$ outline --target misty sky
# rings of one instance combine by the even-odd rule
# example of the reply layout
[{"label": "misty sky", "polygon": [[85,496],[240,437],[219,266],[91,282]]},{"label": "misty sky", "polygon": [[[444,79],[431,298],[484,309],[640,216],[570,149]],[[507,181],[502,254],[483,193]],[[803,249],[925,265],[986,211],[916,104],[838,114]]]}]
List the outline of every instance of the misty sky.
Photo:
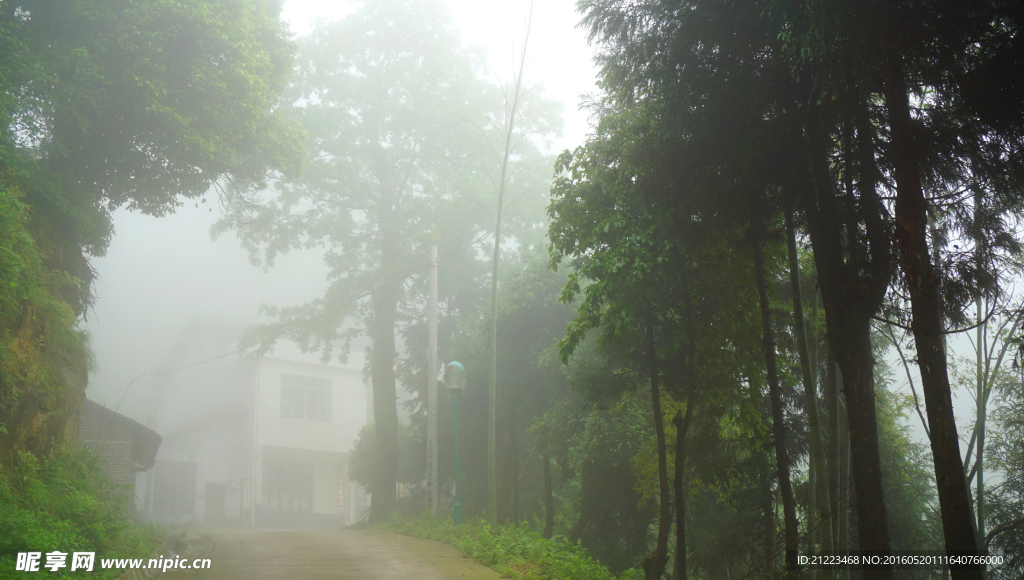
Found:
[{"label": "misty sky", "polygon": [[[207,205],[187,203],[173,216],[157,218],[120,210],[114,214],[115,235],[106,255],[92,260],[98,275],[95,306],[88,314],[87,327],[92,336],[99,369],[91,377],[87,397],[114,408],[135,377],[156,369],[194,312],[255,323],[260,304],[295,305],[323,295],[326,271],[316,251],[283,256],[268,273],[252,265],[232,234],[212,242],[208,230],[221,213],[212,194]],[[582,144],[587,130],[587,114],[577,110],[581,94],[594,91],[594,70],[584,32],[576,28],[575,0],[541,2],[534,6],[528,77],[542,84],[547,95],[565,104],[565,130],[562,138],[555,141],[555,151]],[[479,2],[462,0],[448,3],[454,25],[462,31],[464,43],[486,47],[489,64],[502,79],[510,78],[513,48],[519,46],[530,5],[528,1]],[[316,18],[341,19],[351,8],[344,2],[289,0],[284,5],[283,17],[297,36],[307,33]],[[125,395],[119,411],[137,420],[145,421],[144,399],[132,396],[135,387]],[[349,364],[360,365],[361,357],[353,356]],[[146,375],[135,384],[139,387],[149,381]],[[290,357],[298,353],[278,351]]]}]

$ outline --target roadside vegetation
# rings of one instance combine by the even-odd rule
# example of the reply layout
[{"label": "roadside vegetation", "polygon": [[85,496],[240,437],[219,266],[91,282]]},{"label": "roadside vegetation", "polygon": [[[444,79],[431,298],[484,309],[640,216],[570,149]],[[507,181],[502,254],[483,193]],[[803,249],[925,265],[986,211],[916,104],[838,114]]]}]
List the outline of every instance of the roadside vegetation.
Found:
[{"label": "roadside vegetation", "polygon": [[561,536],[546,539],[537,531],[527,526],[505,526],[493,531],[484,518],[476,519],[455,527],[450,517],[426,514],[416,519],[407,519],[399,515],[376,527],[412,536],[440,541],[453,546],[480,563],[516,580],[633,580],[643,576],[638,570],[630,569],[619,575],[614,574],[590,555],[587,550]]},{"label": "roadside vegetation", "polygon": [[[121,207],[158,216],[172,212],[186,200],[202,203],[211,187],[259,181],[270,168],[285,173],[301,165],[301,136],[296,125],[273,113],[291,69],[292,48],[274,2],[204,0],[185,3],[163,0],[121,3],[93,0],[71,3],[0,1],[0,576],[13,575],[18,551],[96,551],[99,556],[149,555],[161,533],[130,521],[122,491],[112,486],[92,454],[76,448],[72,442],[93,359],[83,321],[94,299],[92,258],[104,255],[113,234],[112,213]],[[117,573],[84,573],[90,578]]]},{"label": "roadside vegetation", "polygon": [[[91,450],[68,444],[40,460],[28,453],[21,454],[11,470],[0,474],[0,578],[27,577],[32,573],[15,572],[17,553],[42,552],[38,573],[54,578],[114,578],[121,574],[121,570],[104,570],[99,566],[102,558],[149,558],[163,541],[166,530],[157,526],[140,523],[129,516],[128,507],[129,498],[122,487],[112,483],[103,471],[98,458]],[[70,571],[73,552],[96,552],[93,571]],[[64,568],[53,572],[45,568],[46,553],[55,551],[67,554]]]}]

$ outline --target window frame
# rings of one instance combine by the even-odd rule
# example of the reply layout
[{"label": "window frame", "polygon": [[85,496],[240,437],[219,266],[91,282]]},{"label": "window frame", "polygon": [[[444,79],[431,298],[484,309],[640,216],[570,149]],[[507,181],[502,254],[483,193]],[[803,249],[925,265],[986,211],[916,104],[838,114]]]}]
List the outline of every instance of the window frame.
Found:
[{"label": "window frame", "polygon": [[280,402],[280,416],[284,419],[294,419],[327,423],[332,423],[332,382],[330,378],[288,373],[281,373],[280,380],[281,397]]}]

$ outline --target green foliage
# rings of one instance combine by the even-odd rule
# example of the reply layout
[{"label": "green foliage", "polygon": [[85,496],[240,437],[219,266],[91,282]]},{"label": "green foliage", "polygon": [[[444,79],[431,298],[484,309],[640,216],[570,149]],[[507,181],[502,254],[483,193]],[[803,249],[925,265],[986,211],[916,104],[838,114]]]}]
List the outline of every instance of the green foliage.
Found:
[{"label": "green foliage", "polygon": [[895,383],[893,372],[878,355],[875,362],[876,407],[882,476],[893,549],[941,550],[941,529],[939,525],[938,500],[935,491],[930,449],[912,437],[908,423],[914,402],[910,395],[890,389]]},{"label": "green foliage", "polygon": [[[409,485],[419,484],[423,479],[425,471],[425,451],[421,452],[420,440],[415,437],[412,427],[407,424],[400,423],[398,430],[399,458],[398,463],[397,482]],[[350,479],[366,487],[371,485],[373,474],[373,465],[376,449],[376,430],[373,423],[368,423],[361,428],[350,452],[348,472]]]},{"label": "green foliage", "polygon": [[[284,24],[278,17],[280,4],[271,0],[148,0],[140,2],[85,0],[59,4],[29,0],[8,1],[0,13],[0,35],[5,43],[20,49],[0,56],[4,101],[3,134],[42,162],[37,169],[54,177],[71,191],[47,190],[56,206],[78,203],[72,197],[89,196],[94,211],[101,212],[124,205],[159,216],[180,204],[179,196],[194,197],[204,194],[215,180],[229,173],[236,178],[260,180],[263,168],[294,169],[302,162],[298,135],[278,112],[279,96],[290,74],[292,51]],[[82,240],[101,252],[103,239]]]},{"label": "green foliage", "polygon": [[[743,212],[735,203],[730,184],[717,181],[716,174],[681,176],[678,168],[693,161],[680,151],[690,151],[672,132],[680,129],[675,114],[647,98],[631,101],[611,92],[602,100],[600,125],[585,145],[558,157],[550,211],[551,267],[566,263],[569,278],[561,300],[577,304],[576,314],[559,346],[563,362],[589,341],[597,343],[604,365],[573,365],[573,381],[588,400],[614,402],[625,392],[645,391],[655,369],[661,378],[661,405],[665,424],[687,400],[698,409],[687,436],[691,446],[684,477],[703,506],[704,522],[690,516],[691,548],[707,562],[721,561],[723,550],[739,562],[763,546],[748,542],[745,555],[730,552],[736,546],[707,533],[709,525],[723,521],[714,511],[746,499],[742,515],[729,520],[735,525],[761,530],[759,506],[748,502],[759,490],[759,481],[736,474],[751,471],[751,455],[764,454],[768,424],[763,414],[760,391],[764,372],[760,358],[760,327]],[[659,451],[648,427],[630,461],[647,510],[657,501],[677,501],[659,496]],[[648,527],[631,525],[618,531],[617,541],[641,556],[649,546]],[[632,494],[608,490],[603,491],[597,513],[604,517]],[[619,545],[604,542],[595,552],[606,564],[620,557]],[[717,201],[707,215],[699,212],[712,204],[701,196]],[[669,474],[673,472],[674,453],[668,453]],[[778,253],[779,244],[769,244],[768,252]],[[657,418],[648,410],[644,421]],[[778,266],[772,254],[769,267]],[[642,339],[649,330],[650,344]]]},{"label": "green foliage", "polygon": [[[273,181],[270,195],[229,191],[227,214],[214,228],[215,235],[234,229],[253,263],[270,268],[279,255],[301,248],[322,248],[331,284],[324,297],[296,307],[266,307],[266,311],[281,322],[254,329],[248,340],[264,352],[272,348],[275,338],[286,335],[308,351],[321,353],[325,359],[346,358],[353,333],[341,331],[347,317],[371,321],[375,307],[358,299],[381,286],[396,295],[399,311],[423,294],[418,282],[402,286],[402,281],[424,271],[426,245],[437,242],[443,267],[473,276],[479,268],[477,250],[483,250],[493,219],[491,181],[497,179],[491,159],[503,113],[501,88],[481,79],[482,59],[461,43],[443,4],[434,0],[392,0],[366,3],[341,21],[319,24],[300,44],[289,112],[308,132],[308,162],[302,178]],[[538,113],[522,120],[523,139],[513,160],[524,168],[516,172],[506,200],[511,210],[503,219],[513,237],[537,228],[537,207],[546,197],[548,165],[536,143],[559,131],[558,110],[533,90],[526,105]],[[442,274],[441,300],[445,299],[446,274]]]},{"label": "green foliage", "polygon": [[652,498],[657,488],[656,475],[653,482],[641,480],[638,474],[656,474],[657,460],[652,447],[646,454],[648,444],[653,444],[653,435],[647,411],[633,396],[626,396],[621,403],[603,411],[595,409],[583,422],[582,428],[574,435],[569,445],[569,468],[580,477],[580,496],[577,511],[580,543],[612,570],[623,570],[632,567],[646,554],[646,535],[648,526],[655,512]]},{"label": "green foliage", "polygon": [[289,112],[308,131],[308,165],[301,179],[277,179],[269,192],[231,191],[225,217],[214,227],[214,235],[235,229],[252,262],[270,268],[278,255],[300,248],[322,248],[330,283],[325,295],[300,306],[264,308],[277,321],[251,330],[241,342],[257,347],[257,355],[270,351],[279,337],[291,338],[306,352],[318,352],[326,363],[336,356],[345,362],[353,339],[363,333],[373,339],[367,369],[374,390],[377,458],[373,474],[371,518],[382,519],[389,517],[399,451],[395,397],[396,336],[406,307],[423,295],[405,281],[424,270],[426,247],[436,242],[445,267],[472,260],[480,231],[490,213],[479,211],[481,199],[490,192],[477,160],[488,150],[481,131],[500,102],[493,87],[478,78],[479,60],[462,44],[442,3],[435,0],[389,0],[365,3],[340,21],[319,23],[301,44]]},{"label": "green foliage", "polygon": [[[74,409],[75,398],[84,386],[84,373],[92,366],[92,358],[87,346],[87,336],[79,327],[73,311],[59,296],[66,290],[79,288],[82,281],[49,267],[30,232],[30,212],[16,191],[4,187],[0,180],[0,317],[0,428],[0,448],[12,449],[15,442],[19,449],[43,450],[49,441],[25,442],[24,429],[42,413],[55,410],[53,421],[68,420],[68,409]],[[62,435],[64,426],[54,424],[47,427],[55,430],[43,436]]]},{"label": "green foliage", "polygon": [[163,532],[158,528],[139,524],[129,519],[126,508],[129,497],[104,474],[95,453],[76,446],[67,446],[40,460],[27,453],[21,454],[10,471],[0,475],[0,578],[21,577],[14,569],[17,553],[31,551],[50,552],[96,551],[96,566],[93,572],[70,572],[67,567],[51,577],[114,578],[121,573],[116,570],[99,571],[98,564],[101,557],[134,558],[148,557],[163,539]]},{"label": "green foliage", "polygon": [[[511,526],[500,527],[496,533],[481,519],[454,526],[448,518],[428,515],[415,520],[394,519],[381,527],[400,533],[441,541],[460,549],[463,553],[476,559],[481,563],[513,579],[536,580],[614,580],[616,576],[588,555],[586,550],[559,535],[547,541],[536,532],[523,527]],[[635,580],[638,576],[636,570],[629,570],[617,577],[623,580]]]},{"label": "green foliage", "polygon": [[[573,310],[557,300],[565,276],[548,270],[543,245],[535,242],[504,253],[498,308],[498,439],[496,444],[499,497],[505,498],[498,506],[498,519],[529,521],[544,518],[544,493],[541,455],[545,438],[530,429],[532,424],[567,395],[567,377],[554,348]],[[488,293],[481,287],[442,268],[439,273],[439,293],[443,303],[439,319],[439,360],[460,360],[467,370],[468,382],[460,402],[461,455],[463,480],[463,511],[468,516],[479,514],[487,508],[486,463],[487,390],[489,359],[486,341],[480,339],[488,334],[490,321],[480,315],[487,307]],[[427,329],[421,314],[406,329],[402,339],[408,351],[398,364],[399,376],[407,391],[415,395],[409,405],[411,423],[425,455],[426,399],[425,357]],[[438,474],[443,493],[451,493],[454,471],[452,397],[441,386],[439,396]],[[513,485],[513,455],[518,459],[519,476]],[[516,490],[519,498],[517,511],[509,499]]]},{"label": "green foliage", "polygon": [[3,461],[10,461],[10,451],[27,449],[43,454],[67,435],[67,426],[77,409],[91,363],[84,336],[75,320],[92,302],[90,287],[94,274],[86,255],[103,255],[112,234],[111,211],[122,206],[160,216],[218,184],[242,187],[261,182],[268,168],[293,173],[302,163],[300,132],[280,114],[279,97],[291,71],[292,50],[275,0],[143,0],[79,0],[57,3],[34,0],[11,0],[0,6],[0,344],[0,410],[7,433],[0,433]]},{"label": "green foliage", "polygon": [[59,3],[31,0],[11,0],[0,7],[0,187],[20,190],[23,202],[32,208],[30,230],[47,265],[81,280],[57,294],[80,316],[91,302],[90,285],[95,275],[86,256],[104,254],[112,236],[111,211],[122,206],[159,216],[172,211],[186,198],[203,197],[211,187],[245,187],[262,182],[268,169],[291,173],[301,168],[301,132],[281,115],[278,99],[290,73],[292,52],[275,0],[143,0],[81,0]]},{"label": "green foliage", "polygon": [[986,490],[987,523],[989,528],[988,542],[993,553],[1000,552],[1006,559],[1004,565],[994,570],[989,576],[994,580],[1009,580],[1024,577],[1024,383],[1019,377],[1000,386],[999,408],[991,414],[990,439],[986,444],[986,469],[1002,471],[1003,479],[995,483],[990,481]]},{"label": "green foliage", "polygon": [[[855,385],[855,379],[872,377],[866,328],[890,288],[896,249],[906,255],[911,245],[928,264],[927,243],[944,249],[941,284],[934,275],[907,271],[908,285],[934,280],[949,295],[929,304],[915,303],[914,325],[919,337],[936,333],[922,330],[918,318],[939,313],[955,322],[966,299],[996,288],[1004,258],[1020,250],[1001,217],[1018,209],[1020,142],[1020,106],[1005,103],[1017,77],[1001,73],[1020,68],[1021,12],[1006,2],[879,3],[876,10],[857,11],[851,3],[760,1],[741,3],[712,0],[659,1],[583,0],[578,6],[598,52],[602,94],[594,110],[601,121],[586,145],[560,157],[551,210],[552,265],[565,258],[575,270],[563,296],[581,296],[582,305],[562,344],[564,357],[595,328],[605,338],[628,339],[629,321],[671,322],[683,308],[671,299],[689,288],[687,280],[662,285],[656,258],[671,255],[652,241],[673,241],[676,234],[711,224],[725,237],[743,236],[726,225],[761,220],[769,227],[782,202],[797,213],[812,242],[831,343],[847,380],[851,409],[865,409],[864,416],[850,415],[856,449],[879,436],[883,450],[880,471],[871,453],[854,453],[853,464],[860,492],[860,541],[888,544],[880,487],[888,491],[894,546],[934,546],[937,530],[919,522],[932,508],[926,455],[903,431],[906,400],[880,392],[876,435],[871,381]],[[908,190],[919,191],[928,190],[929,217],[940,223],[941,234],[922,232],[913,244],[891,241],[912,228],[899,212],[911,207],[923,213],[924,199],[907,200]],[[961,480],[945,461],[956,453],[955,442],[937,440],[940,485]],[[695,325],[703,335],[717,331],[739,343],[745,329],[715,319]],[[798,462],[805,439],[797,414],[788,451]],[[944,238],[950,230],[971,238],[972,251],[962,252]],[[909,100],[914,115],[901,113],[913,127],[903,127],[893,104]],[[732,377],[734,386],[759,383],[756,371]],[[921,367],[936,368],[926,357],[942,349],[922,345]],[[735,346],[712,335],[708,343],[727,351]],[[635,347],[623,356],[634,369],[639,363]],[[981,202],[972,208],[960,191],[972,191]],[[665,361],[686,360],[673,344]],[[718,286],[716,296],[743,283],[738,280]],[[986,115],[980,102],[1002,106]],[[987,90],[967,80],[985,77]],[[712,263],[720,267],[734,261],[723,256]],[[900,288],[893,296],[914,295],[910,288]],[[702,448],[702,456],[715,454],[716,446]],[[728,410],[736,401],[718,400]],[[695,304],[705,298],[694,288]]]}]

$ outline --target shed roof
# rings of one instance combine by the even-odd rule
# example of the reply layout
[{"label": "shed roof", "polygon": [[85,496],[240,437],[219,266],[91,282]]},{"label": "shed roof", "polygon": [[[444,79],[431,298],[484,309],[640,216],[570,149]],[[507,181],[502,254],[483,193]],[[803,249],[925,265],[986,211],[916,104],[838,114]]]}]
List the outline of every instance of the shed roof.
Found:
[{"label": "shed roof", "polygon": [[105,441],[126,441],[131,443],[131,452],[132,460],[146,469],[153,467],[158,449],[162,440],[161,436],[147,427],[96,402],[85,399],[81,410],[78,433],[79,440],[92,442]]}]

